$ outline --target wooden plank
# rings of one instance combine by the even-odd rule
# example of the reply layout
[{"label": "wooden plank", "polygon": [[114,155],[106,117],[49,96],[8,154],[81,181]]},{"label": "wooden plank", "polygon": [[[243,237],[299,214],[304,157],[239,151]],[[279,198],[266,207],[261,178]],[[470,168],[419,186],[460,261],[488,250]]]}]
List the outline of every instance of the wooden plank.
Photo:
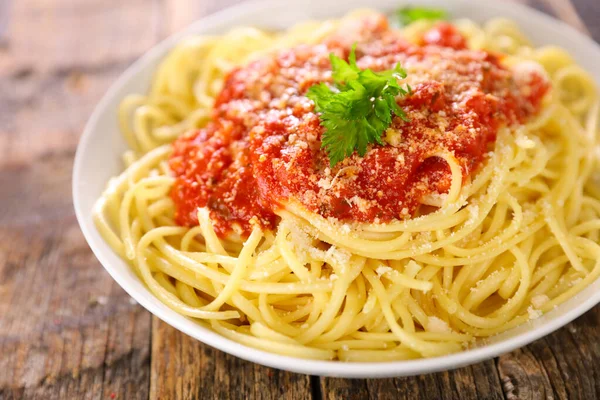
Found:
[{"label": "wooden plank", "polygon": [[321,389],[325,399],[447,399],[503,399],[504,397],[497,369],[493,360],[460,369],[433,374],[427,374],[414,377],[360,380],[350,380],[334,378],[321,378]]},{"label": "wooden plank", "polygon": [[[594,309],[559,331],[526,347],[500,357],[496,361],[506,399],[566,399],[577,398],[588,399],[597,398],[600,394],[600,376],[598,369],[600,362],[599,344],[594,339],[586,343],[586,338],[600,337],[600,306],[596,306]],[[568,23],[584,33],[592,36],[596,41],[600,41],[600,30],[597,23],[600,19],[600,4],[594,1],[582,0],[562,0],[531,0],[532,5]]]},{"label": "wooden plank", "polygon": [[321,390],[326,399],[480,399],[594,399],[600,396],[600,313],[600,306],[597,306],[588,313],[556,332],[523,348],[502,356],[493,361],[488,361],[456,370],[414,377],[372,380],[348,380],[333,378],[321,378]]},{"label": "wooden plank", "polygon": [[[311,379],[306,376],[281,372],[239,360],[202,344],[155,319],[137,305],[103,271],[85,244],[74,219],[70,197],[71,164],[77,140],[87,117],[106,88],[127,65],[158,40],[204,14],[211,12],[238,0],[216,1],[176,0],[89,0],[33,0],[15,2],[5,42],[0,48],[0,187],[4,188],[0,201],[0,399],[17,398],[184,398],[236,398],[241,396],[261,398],[504,398],[596,398],[600,391],[600,306],[562,330],[527,347],[497,359],[458,370],[409,378],[374,380]],[[596,0],[574,0],[572,9],[548,0],[531,0],[537,7],[575,22],[574,11],[598,41],[600,10]]]},{"label": "wooden plank", "polygon": [[126,1],[114,0],[28,0],[14,2],[8,27],[6,45],[8,56],[0,57],[0,71],[30,70],[39,72],[68,70],[74,68],[92,68],[131,60],[153,45],[165,32],[161,24],[162,1],[130,0]]},{"label": "wooden plank", "polygon": [[[0,233],[2,242],[0,264],[0,355],[0,398],[148,398],[150,386],[150,314],[130,302],[128,297],[100,267],[85,243],[73,216],[70,194],[71,164],[79,134],[87,117],[106,88],[126,66],[154,42],[177,28],[168,28],[162,19],[164,5],[141,12],[142,4],[128,4],[118,7],[116,1],[106,7],[98,2],[82,5],[63,0],[53,8],[46,2],[39,1],[26,7],[15,8],[9,31],[8,57],[0,59],[0,184],[9,189],[3,193],[0,209],[0,226],[7,228]],[[195,389],[205,390],[209,388],[191,384],[204,376],[194,366],[195,356],[200,350],[210,370],[219,377],[216,396],[229,390],[247,391],[254,387],[265,399],[278,396],[279,391],[264,390],[265,382],[279,384],[283,392],[298,398],[308,398],[310,394],[309,378],[261,368],[215,351],[169,328],[179,341],[187,358],[176,360],[176,354],[166,353],[168,358],[186,367],[177,369],[184,373],[176,382],[184,398],[192,398]],[[112,48],[114,39],[108,32],[94,32],[104,41],[89,46],[106,54],[101,61],[94,52],[77,51],[87,38],[73,39],[67,43],[60,39],[54,47],[43,46],[49,33],[59,26],[73,23],[73,19],[100,29],[102,20],[106,29],[112,29],[109,20],[116,19],[142,29],[119,33],[119,37],[132,42]],[[23,40],[28,27],[31,31],[28,38],[38,57],[26,51]],[[172,388],[158,385],[154,388],[161,393]],[[160,340],[153,342],[158,350],[165,342]],[[155,372],[163,358],[156,357]],[[143,20],[155,21],[149,28]],[[57,17],[47,20],[49,13]]]},{"label": "wooden plank", "polygon": [[505,391],[508,398],[529,399],[588,399],[597,398],[600,394],[600,345],[597,339],[600,332],[600,307],[598,306],[591,311],[559,331],[526,347],[498,358],[498,367]]},{"label": "wooden plank", "polygon": [[80,233],[73,215],[46,224],[28,224],[3,228],[0,233],[2,259],[0,265],[2,303],[0,332],[0,393],[21,393],[15,397],[57,398],[62,392],[67,398],[100,398],[103,392],[122,394],[122,398],[131,398],[135,393],[144,398],[144,386],[138,384],[149,380],[150,316],[140,307],[130,302],[128,297],[101,268],[91,254]]},{"label": "wooden plank", "polygon": [[[591,399],[600,395],[600,357],[598,340],[586,342],[585,338],[600,337],[600,305],[565,328],[522,349],[503,356],[498,359],[447,372],[403,378],[376,380],[349,380],[326,378],[321,378],[321,389],[327,399],[380,399],[393,398],[422,399],[546,399],[568,399],[572,398]],[[587,21],[589,27],[596,27],[600,17],[600,3],[584,0],[575,1],[585,5],[590,12],[581,18],[570,1],[548,0],[508,0],[523,3],[561,19],[585,33],[594,33],[596,40],[600,40],[600,30],[588,30],[583,21]],[[568,339],[570,332],[582,332],[576,339]]]},{"label": "wooden plank", "polygon": [[[90,251],[76,223],[71,202],[71,178],[74,150],[85,121],[103,93],[127,65],[159,37],[156,27],[147,24],[158,11],[150,7],[143,7],[144,1],[113,2],[106,8],[99,2],[29,0],[14,3],[5,43],[0,52],[0,183],[3,187],[0,199],[0,355],[0,398],[128,398],[147,398],[149,389],[151,317],[147,312],[133,302],[103,270]],[[114,36],[115,19],[122,22],[119,35],[126,38],[121,44]],[[70,33],[64,26],[79,30],[80,35]]]},{"label": "wooden plank", "polygon": [[[311,384],[308,376],[289,373],[265,367],[235,358],[201,343],[174,329],[153,316],[152,331],[152,376],[150,390],[150,399],[191,399],[195,398],[234,399],[241,398],[264,399],[311,399]],[[179,1],[167,0],[165,4],[164,18],[167,32],[173,33],[197,19],[203,16],[239,2],[239,0],[209,1],[183,0]]]},{"label": "wooden plank", "polygon": [[305,375],[295,374],[265,367],[245,361],[209,347],[169,326],[153,316],[152,331],[152,376],[150,390],[150,399],[239,399],[243,398],[260,399],[311,399],[310,378]]}]

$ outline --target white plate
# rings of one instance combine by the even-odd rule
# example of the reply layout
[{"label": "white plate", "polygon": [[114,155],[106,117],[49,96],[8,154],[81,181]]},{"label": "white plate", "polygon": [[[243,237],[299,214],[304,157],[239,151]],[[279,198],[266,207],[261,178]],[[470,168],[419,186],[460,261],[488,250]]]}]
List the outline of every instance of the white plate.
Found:
[{"label": "white plate", "polygon": [[[76,214],[82,230],[91,248],[104,267],[123,289],[144,307],[162,320],[183,332],[211,346],[241,358],[271,367],[302,373],[353,378],[405,376],[456,368],[494,357],[525,345],[563,326],[600,302],[600,280],[596,281],[582,292],[556,309],[540,318],[490,339],[486,344],[474,349],[442,357],[405,361],[372,363],[353,363],[307,360],[273,354],[245,346],[225,338],[192,320],[178,314],[157,300],[130,269],[128,265],[115,254],[98,233],[93,223],[91,209],[110,178],[123,170],[120,156],[127,147],[117,127],[117,106],[128,93],[146,93],[152,75],[159,62],[176,43],[184,37],[193,34],[222,34],[234,26],[249,25],[273,29],[284,29],[302,20],[338,17],[353,9],[367,7],[390,12],[408,2],[397,0],[331,0],[247,2],[205,18],[159,44],[131,66],[110,89],[96,108],[85,129],[76,154],[73,176],[73,197]],[[509,2],[453,0],[424,0],[418,5],[444,7],[456,18],[465,17],[482,22],[494,17],[507,17],[517,22],[524,32],[536,45],[553,44],[567,49],[578,62],[600,82],[600,49],[596,43],[565,24],[519,4]]]}]

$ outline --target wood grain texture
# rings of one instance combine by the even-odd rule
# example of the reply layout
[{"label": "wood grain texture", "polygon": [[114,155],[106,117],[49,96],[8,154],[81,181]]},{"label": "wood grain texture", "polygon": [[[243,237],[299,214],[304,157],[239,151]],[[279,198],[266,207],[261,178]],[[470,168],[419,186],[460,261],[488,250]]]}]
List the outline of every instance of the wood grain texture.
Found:
[{"label": "wood grain texture", "polygon": [[[197,18],[238,2],[236,0],[22,0],[11,2],[9,24],[0,43],[0,239],[0,399],[164,399],[223,398],[296,399],[590,399],[600,397],[600,305],[557,332],[522,349],[482,363],[452,371],[406,378],[374,380],[351,380],[311,377],[279,371],[246,362],[208,347],[166,325],[135,304],[102,269],[87,246],[75,220],[71,200],[71,178],[73,153],[85,122],[100,97],[123,70],[153,44]],[[561,18],[600,41],[600,3],[596,0],[517,0]],[[4,16],[9,1],[0,0]]]},{"label": "wood grain texture", "polygon": [[[151,316],[133,302],[102,269],[88,248],[75,220],[70,196],[72,161],[77,142],[85,121],[104,92],[125,67],[158,39],[159,33],[149,22],[158,15],[158,9],[140,13],[136,9],[145,9],[143,1],[129,1],[116,8],[117,2],[36,1],[14,2],[6,38],[6,45],[0,48],[0,245],[0,398],[80,399],[127,398],[148,398],[150,375],[150,350]],[[140,24],[126,23],[117,34],[111,21],[129,14],[130,23],[139,18]],[[87,33],[78,35],[66,30],[65,26]],[[113,45],[118,36],[122,45]]]},{"label": "wood grain texture", "polygon": [[430,374],[413,377],[387,379],[349,380],[325,378],[321,380],[322,391],[327,399],[441,399],[504,399],[497,368],[492,360],[459,369],[436,374]]},{"label": "wood grain texture", "polygon": [[311,399],[310,376],[289,373],[247,362],[214,349],[197,341],[154,318],[152,333],[152,352],[150,396],[154,399],[176,398],[181,399],[192,399],[199,398],[206,399],[245,398],[274,400],[279,399]]}]

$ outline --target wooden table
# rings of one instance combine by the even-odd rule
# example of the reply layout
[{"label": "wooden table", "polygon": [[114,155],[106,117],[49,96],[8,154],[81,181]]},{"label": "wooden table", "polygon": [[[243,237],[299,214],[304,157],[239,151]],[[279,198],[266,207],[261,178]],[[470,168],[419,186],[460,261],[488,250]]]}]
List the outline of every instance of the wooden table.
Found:
[{"label": "wooden table", "polygon": [[[589,399],[600,397],[600,305],[557,332],[526,347],[493,360],[453,371],[407,378],[376,380],[353,380],[322,378],[288,373],[245,362],[204,345],[166,325],[135,303],[104,271],[87,246],[75,220],[71,197],[71,172],[75,148],[85,122],[98,100],[119,74],[148,48],[193,20],[238,1],[234,0],[17,0],[9,7],[10,0],[0,0],[0,23],[10,8],[9,26],[0,40],[0,399],[25,398],[55,399],[211,398],[328,399],[398,398],[529,399],[549,398]],[[566,21],[600,41],[600,0],[534,0],[527,3]]]}]

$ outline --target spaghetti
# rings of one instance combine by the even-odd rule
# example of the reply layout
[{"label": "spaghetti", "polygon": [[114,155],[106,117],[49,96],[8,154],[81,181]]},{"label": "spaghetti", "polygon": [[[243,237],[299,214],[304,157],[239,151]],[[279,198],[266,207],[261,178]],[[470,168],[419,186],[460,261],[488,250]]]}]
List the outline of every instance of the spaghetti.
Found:
[{"label": "spaghetti", "polygon": [[[220,334],[248,346],[296,357],[350,361],[384,361],[436,356],[462,350],[476,339],[491,336],[538,317],[579,292],[600,275],[600,189],[596,182],[599,100],[593,80],[561,49],[554,47],[533,48],[512,21],[497,19],[480,26],[466,19],[447,23],[418,21],[401,30],[390,28],[384,16],[362,10],[335,21],[304,23],[279,34],[243,27],[219,37],[190,38],[179,45],[160,63],[149,94],[125,97],[119,110],[120,128],[131,149],[124,155],[125,171],[111,181],[93,211],[98,230],[117,253],[127,261],[156,297],[183,315],[204,321]],[[400,101],[411,121],[395,121],[383,135],[385,145],[371,146],[364,158],[355,154],[331,169],[319,145],[322,127],[310,101],[303,95],[311,85],[330,79],[329,52],[346,56],[352,43],[358,43],[359,67],[383,70],[401,60],[414,93]]]}]

